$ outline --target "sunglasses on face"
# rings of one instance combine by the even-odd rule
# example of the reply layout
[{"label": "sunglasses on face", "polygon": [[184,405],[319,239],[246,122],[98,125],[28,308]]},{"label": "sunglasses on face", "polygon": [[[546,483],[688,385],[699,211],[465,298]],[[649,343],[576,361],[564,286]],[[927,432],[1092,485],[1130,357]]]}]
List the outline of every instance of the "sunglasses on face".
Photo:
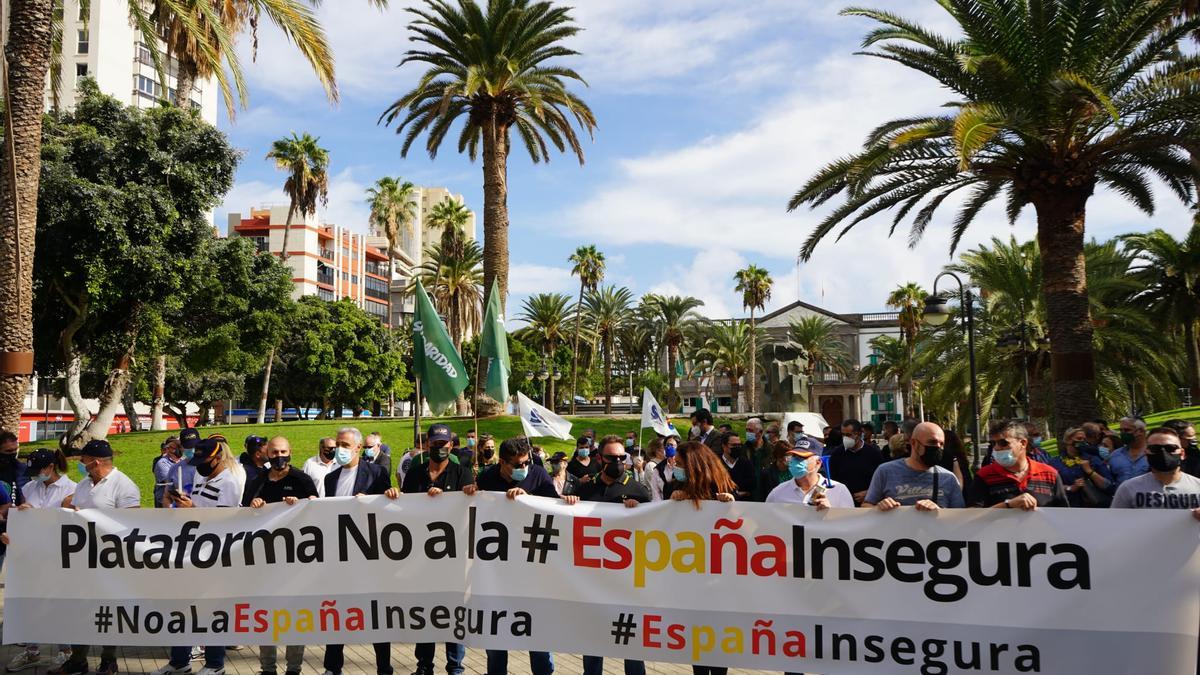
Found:
[{"label": "sunglasses on face", "polygon": [[621,454],[617,455],[601,455],[602,460],[606,462],[616,462],[614,461],[624,462],[628,456],[626,454]]},{"label": "sunglasses on face", "polygon": [[1173,444],[1148,444],[1147,449],[1151,452],[1163,452],[1169,454],[1173,454],[1179,450],[1181,446]]},{"label": "sunglasses on face", "polygon": [[531,463],[530,459],[523,462],[515,462],[511,464],[512,468],[516,469],[517,468],[523,468],[528,467]]}]

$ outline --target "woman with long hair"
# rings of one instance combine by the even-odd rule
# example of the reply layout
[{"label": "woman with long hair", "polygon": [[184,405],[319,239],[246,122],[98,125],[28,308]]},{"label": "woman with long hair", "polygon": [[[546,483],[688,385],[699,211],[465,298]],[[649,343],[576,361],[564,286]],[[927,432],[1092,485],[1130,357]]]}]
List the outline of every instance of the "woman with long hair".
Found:
[{"label": "woman with long hair", "polygon": [[734,501],[737,486],[714,451],[703,443],[696,441],[689,441],[680,445],[677,450],[676,465],[673,471],[677,485],[671,495],[671,499],[676,501],[689,500],[699,509],[701,501],[712,500],[724,502]]}]

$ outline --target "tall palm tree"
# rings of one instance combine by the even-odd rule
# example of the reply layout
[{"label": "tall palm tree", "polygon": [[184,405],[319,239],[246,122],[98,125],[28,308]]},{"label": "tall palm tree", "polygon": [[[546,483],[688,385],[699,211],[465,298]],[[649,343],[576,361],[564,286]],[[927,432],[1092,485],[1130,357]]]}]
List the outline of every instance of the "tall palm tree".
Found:
[{"label": "tall palm tree", "polygon": [[579,358],[579,341],[584,295],[585,291],[594,291],[603,278],[605,270],[605,256],[593,245],[578,247],[568,260],[573,266],[571,271],[572,275],[580,277],[580,288],[576,308],[574,333],[570,413],[575,414],[576,410]]},{"label": "tall palm tree", "polygon": [[289,199],[289,208],[284,231],[282,257],[285,262],[290,254],[288,243],[293,217],[298,214],[303,219],[315,214],[318,202],[326,206],[328,202],[328,182],[329,152],[319,145],[319,139],[307,133],[300,135],[293,132],[290,138],[275,140],[265,158],[275,162],[277,168],[288,173],[283,188]]},{"label": "tall palm tree", "polygon": [[906,344],[911,345],[915,344],[917,335],[921,325],[923,314],[923,309],[927,295],[925,291],[918,283],[910,282],[899,286],[890,293],[885,303],[887,307],[897,309],[902,338]]},{"label": "tall palm tree", "polygon": [[613,357],[617,335],[631,319],[631,307],[633,296],[629,289],[622,287],[608,286],[591,292],[587,295],[583,310],[587,315],[592,329],[596,335],[603,351],[605,387],[605,414],[612,414],[612,391],[611,380]]},{"label": "tall palm tree", "polygon": [[424,263],[420,266],[419,278],[429,294],[436,310],[446,318],[448,331],[455,348],[460,351],[466,335],[479,333],[484,299],[482,267],[482,250],[477,242],[467,240],[460,250],[446,250],[441,243],[435,244],[426,250]]},{"label": "tall palm tree", "polygon": [[850,356],[844,343],[837,334],[835,324],[830,320],[815,315],[801,318],[789,325],[788,340],[791,347],[797,350],[799,357],[805,361],[804,370],[807,383],[807,397],[810,411],[817,412],[813,398],[814,382],[818,370],[845,374],[850,368]]},{"label": "tall palm tree", "polygon": [[731,390],[731,410],[738,413],[739,389],[739,382],[746,374],[752,362],[751,350],[754,339],[753,330],[747,322],[733,321],[705,323],[700,330],[700,342],[694,356],[701,370],[728,378]]},{"label": "tall palm tree", "polygon": [[750,312],[750,353],[755,356],[749,359],[747,380],[748,406],[751,412],[756,411],[757,382],[756,369],[758,352],[756,341],[756,333],[757,329],[755,311],[763,309],[770,298],[773,281],[767,270],[752,264],[746,268],[736,272],[734,276],[736,283],[735,291],[742,293],[743,305]]},{"label": "tall palm tree", "polygon": [[1145,290],[1137,296],[1136,306],[1145,310],[1148,317],[1168,333],[1181,333],[1188,365],[1186,381],[1194,400],[1200,399],[1200,221],[1196,221],[1183,240],[1177,240],[1168,233],[1160,229],[1145,233],[1126,235],[1120,239],[1135,256],[1134,276],[1145,285]]},{"label": "tall palm tree", "polygon": [[670,397],[675,401],[668,405],[674,410],[679,397],[677,389],[677,367],[679,351],[685,336],[684,332],[687,326],[699,318],[693,311],[704,304],[701,300],[688,296],[662,296],[654,294],[648,294],[642,299],[648,314],[653,317],[659,338],[659,344],[667,349],[668,361],[668,377],[670,385]]},{"label": "tall palm tree", "polygon": [[448,196],[433,207],[430,212],[428,223],[431,227],[442,229],[441,240],[442,250],[450,252],[459,252],[463,250],[467,242],[466,229],[471,217],[471,212],[463,203]]},{"label": "tall palm tree", "polygon": [[885,122],[869,135],[862,152],[827,165],[793,196],[788,208],[822,205],[842,193],[847,199],[816,227],[801,250],[805,259],[835,227],[842,233],[875,214],[899,206],[893,226],[916,209],[909,242],[918,241],[940,205],[952,193],[969,190],[952,227],[951,251],[983,207],[1004,192],[1008,218],[1014,222],[1025,205],[1036,211],[1038,238],[1046,262],[1042,288],[1052,349],[1054,405],[1059,428],[1098,416],[1096,384],[1084,249],[1086,207],[1097,187],[1108,187],[1149,214],[1155,207],[1148,176],[1163,179],[1180,199],[1191,203],[1199,173],[1187,153],[1197,148],[1189,112],[1199,87],[1200,57],[1191,50],[1180,50],[1180,43],[1200,27],[1200,19],[1172,22],[1180,0],[1119,0],[1080,3],[1063,1],[1016,3],[945,0],[939,3],[961,31],[962,37],[948,38],[888,12],[854,8],[843,13],[868,18],[881,25],[863,41],[873,54],[923,72],[954,93],[953,114],[915,117]]},{"label": "tall palm tree", "polygon": [[393,276],[397,244],[404,232],[411,234],[419,211],[419,205],[416,198],[417,188],[410,182],[391,177],[385,177],[377,180],[376,184],[367,190],[370,211],[369,222],[376,232],[382,233],[388,242],[388,323],[391,324],[393,314],[390,289]]},{"label": "tall palm tree", "polygon": [[[570,297],[560,293],[541,293],[529,296],[523,303],[518,319],[527,322],[527,326],[514,334],[542,352],[548,370],[553,373],[555,366],[554,356],[556,349],[566,334],[566,327],[571,318]],[[548,407],[555,408],[555,387],[554,380],[551,376],[547,381],[547,395]]]},{"label": "tall palm tree", "polygon": [[457,149],[475,160],[482,150],[483,163],[485,288],[497,283],[502,306],[506,301],[508,286],[508,251],[507,164],[514,130],[534,163],[550,159],[549,144],[562,153],[568,149],[583,163],[585,155],[574,125],[592,134],[596,119],[587,105],[566,87],[569,81],[585,82],[575,71],[552,61],[577,54],[563,44],[581,30],[573,22],[569,8],[538,0],[489,0],[483,7],[475,0],[425,0],[424,6],[407,9],[416,17],[408,26],[420,48],[407,51],[401,65],[413,62],[429,65],[416,87],[390,105],[380,117],[388,124],[398,121],[396,133],[406,133],[401,152],[404,157],[419,136],[427,133],[425,148],[434,158],[451,127],[461,118],[463,125],[457,136]]},{"label": "tall palm tree", "polygon": [[914,402],[913,385],[915,370],[914,352],[906,340],[888,335],[879,335],[868,342],[873,351],[872,362],[861,369],[859,376],[861,382],[869,382],[876,389],[884,379],[894,379],[904,396],[905,414],[912,416],[917,407]]}]

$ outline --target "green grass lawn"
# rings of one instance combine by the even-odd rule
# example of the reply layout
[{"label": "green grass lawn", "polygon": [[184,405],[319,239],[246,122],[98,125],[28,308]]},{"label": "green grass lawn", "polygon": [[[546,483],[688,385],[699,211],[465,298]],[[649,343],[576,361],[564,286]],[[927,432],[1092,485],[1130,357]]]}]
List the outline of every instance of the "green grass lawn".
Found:
[{"label": "green grass lawn", "polygon": [[[199,430],[203,436],[219,432],[227,437],[236,453],[241,454],[244,437],[252,434],[269,437],[282,435],[290,440],[293,453],[293,464],[298,466],[317,452],[319,438],[335,435],[337,429],[346,426],[357,427],[364,435],[377,431],[392,450],[393,462],[412,445],[413,420],[382,420],[345,418],[340,420],[320,421],[301,421],[256,425],[247,424],[204,427]],[[177,432],[144,432],[113,435],[108,438],[116,452],[115,465],[132,478],[141,490],[143,506],[152,506],[153,488],[152,462],[159,456],[161,441]],[[569,419],[573,422],[572,433],[578,437],[585,429],[594,429],[599,437],[611,434],[623,435],[629,431],[637,431],[640,420],[634,417],[622,418],[582,417]],[[501,440],[523,434],[520,421],[516,416],[505,416],[479,420],[479,433],[489,433]],[[474,427],[472,418],[454,418],[431,420],[422,418],[422,431],[435,421],[446,423],[465,440],[465,434]],[[574,450],[574,442],[548,438],[534,440],[550,453]],[[685,437],[690,427],[687,418],[672,421]],[[53,447],[44,442],[22,444],[22,455],[38,447]],[[716,425],[728,422],[740,433],[744,430],[744,422],[734,422],[717,418]],[[71,478],[77,481],[81,478],[71,462]],[[646,443],[654,435],[647,429],[642,435]]]}]

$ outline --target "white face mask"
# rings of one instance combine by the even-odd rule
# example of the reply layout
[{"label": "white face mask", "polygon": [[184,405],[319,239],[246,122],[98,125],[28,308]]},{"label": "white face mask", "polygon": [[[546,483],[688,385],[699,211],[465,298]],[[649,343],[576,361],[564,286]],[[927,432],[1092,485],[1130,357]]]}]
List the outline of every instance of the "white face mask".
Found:
[{"label": "white face mask", "polygon": [[844,448],[848,450],[852,450],[856,447],[857,441],[853,436],[843,436],[842,440]]}]

